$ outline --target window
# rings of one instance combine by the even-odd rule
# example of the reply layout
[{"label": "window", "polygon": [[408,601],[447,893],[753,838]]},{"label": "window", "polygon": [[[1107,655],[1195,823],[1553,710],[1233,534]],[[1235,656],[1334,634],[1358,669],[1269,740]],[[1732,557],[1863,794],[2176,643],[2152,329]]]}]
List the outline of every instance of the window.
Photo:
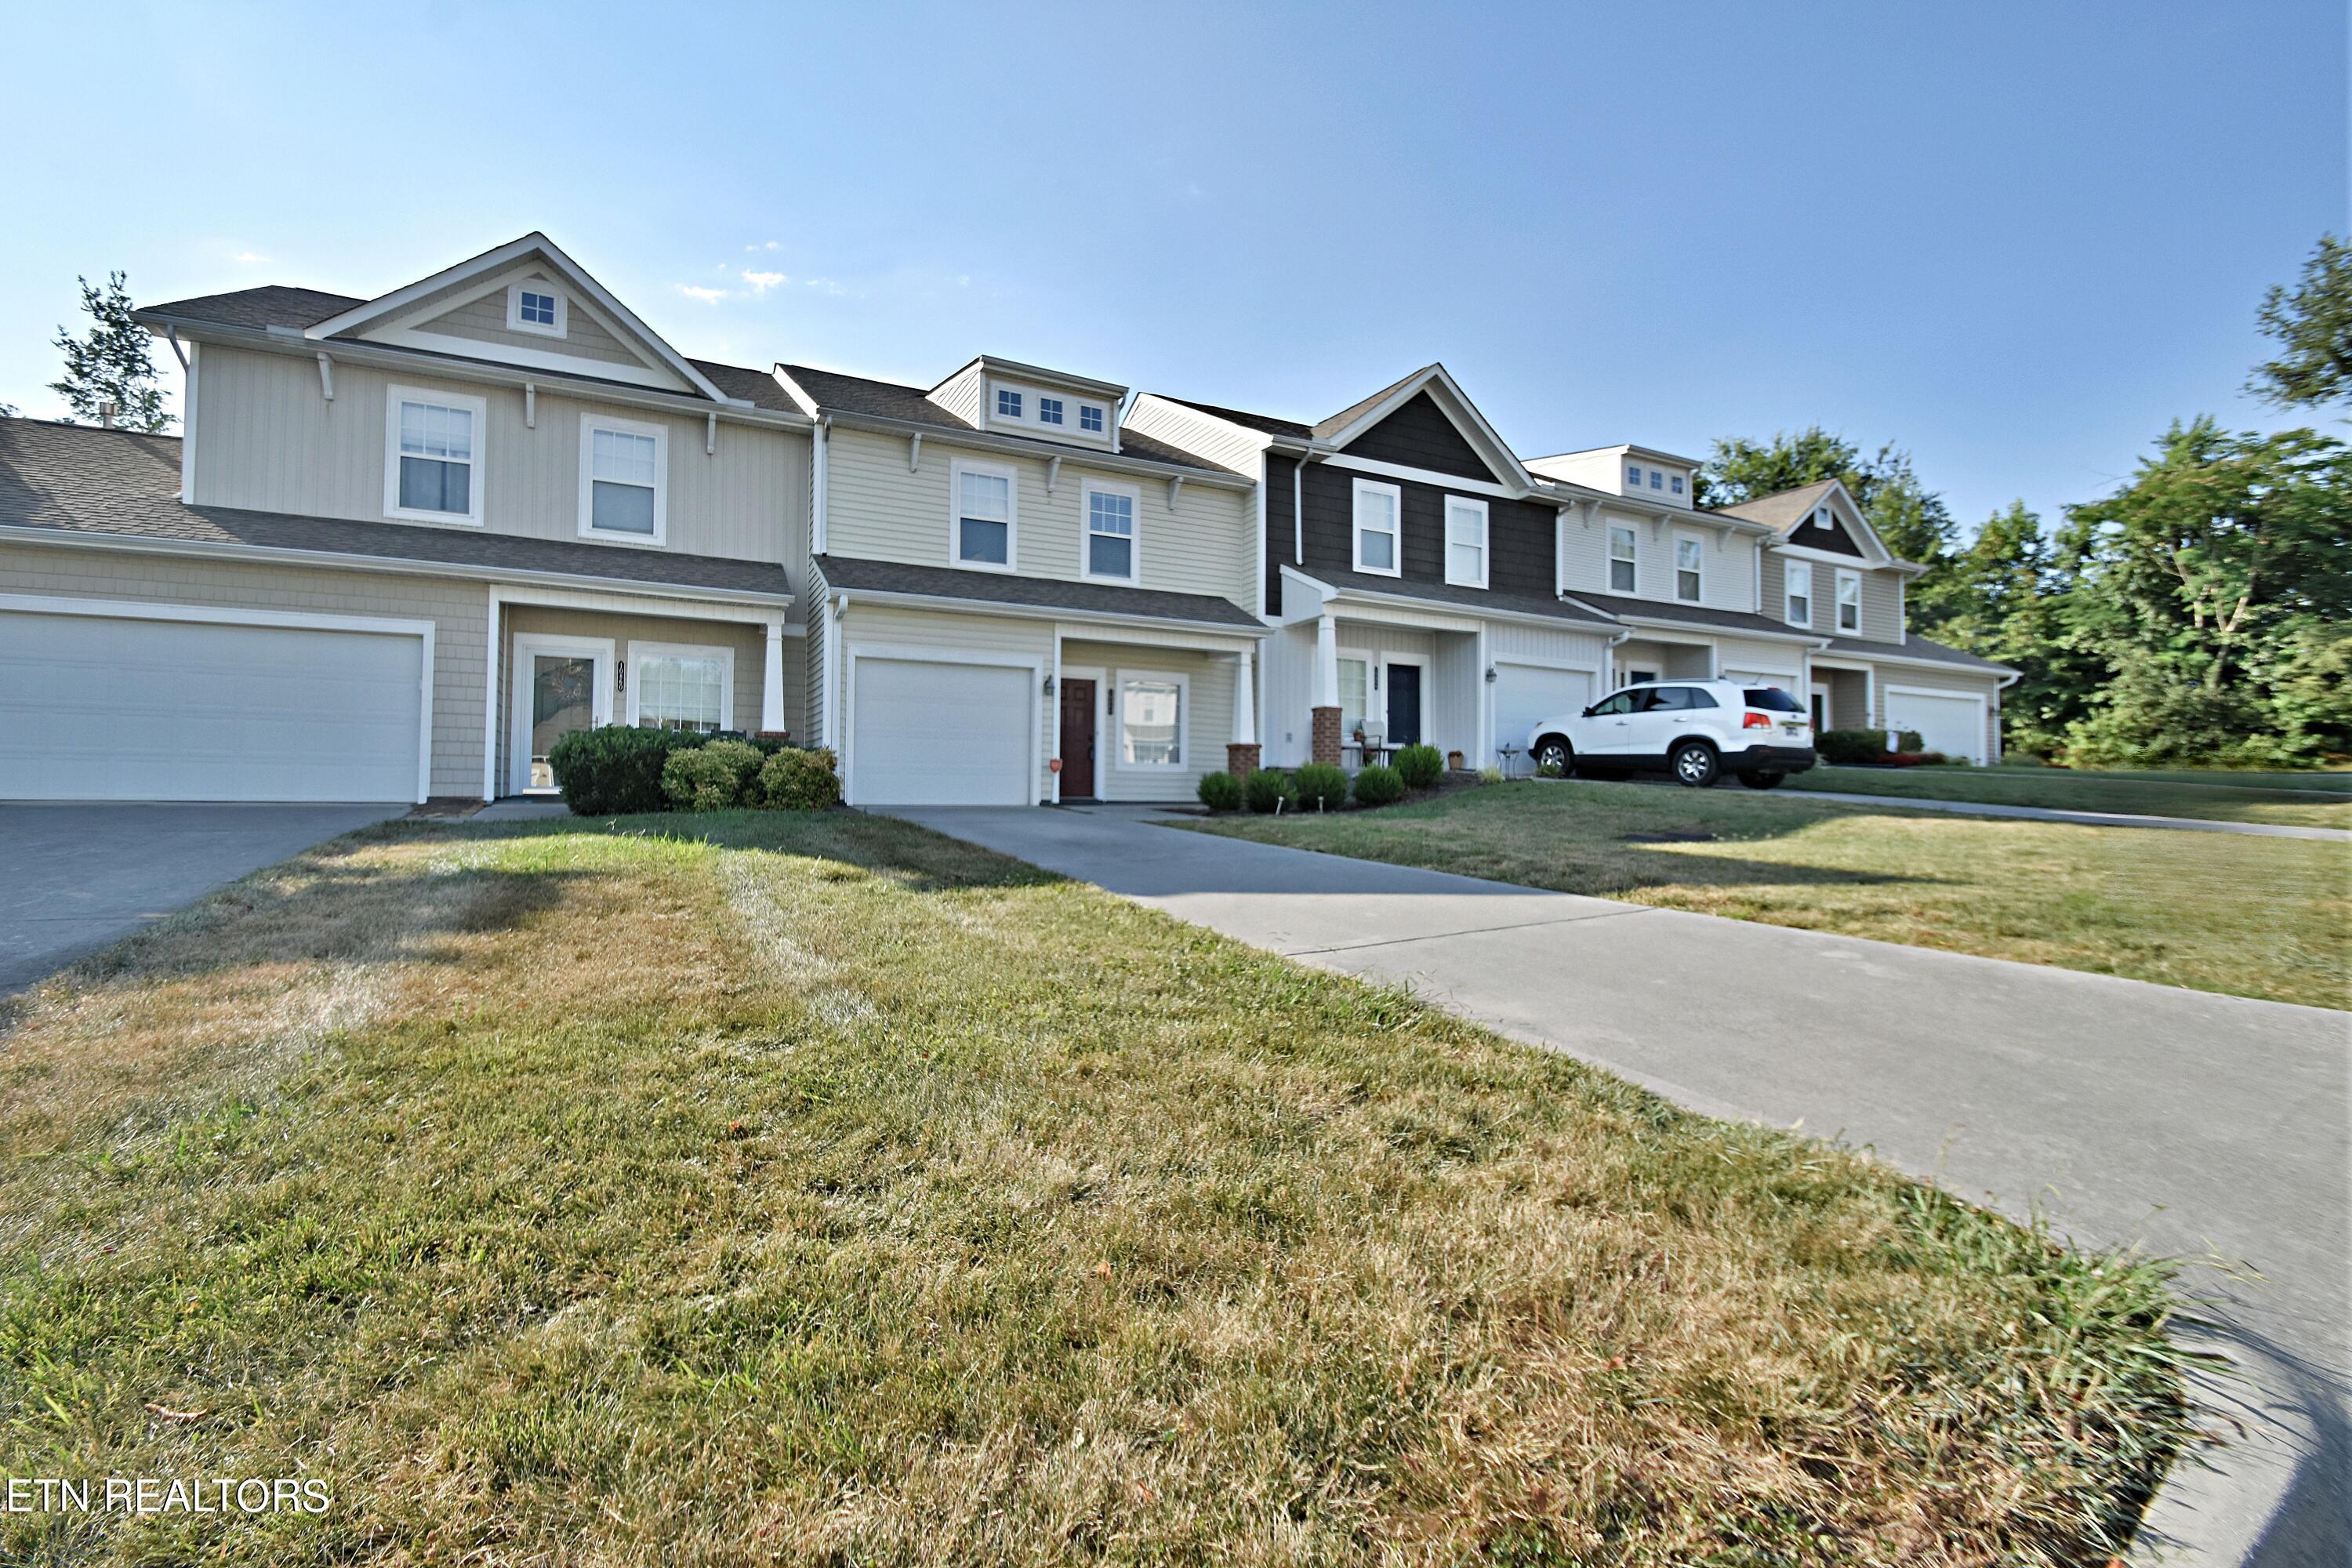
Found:
[{"label": "window", "polygon": [[1350,736],[1370,720],[1370,659],[1360,657],[1339,657],[1337,667],[1342,738]]},{"label": "window", "polygon": [[1084,576],[1130,583],[1139,578],[1136,534],[1137,492],[1087,482],[1083,489],[1087,525]]},{"label": "window", "polygon": [[1639,489],[1643,481],[1643,469],[1637,465],[1628,465],[1626,471],[1628,489]]},{"label": "window", "polygon": [[1446,533],[1445,582],[1450,584],[1485,588],[1488,586],[1487,564],[1488,506],[1484,500],[1448,496],[1445,502]]},{"label": "window", "polygon": [[1653,491],[1663,489],[1663,475],[1661,470],[1652,468],[1649,472],[1648,479],[1649,487]]},{"label": "window", "polygon": [[1183,764],[1186,679],[1181,676],[1120,672],[1118,689],[1119,766],[1134,768],[1176,768]]},{"label": "window", "polygon": [[1400,552],[1401,489],[1395,485],[1358,479],[1353,481],[1354,569],[1360,572],[1401,577]]},{"label": "window", "polygon": [[1806,710],[1790,693],[1778,687],[1743,689],[1742,694],[1745,704],[1750,708],[1767,711],[1795,713],[1802,713]]},{"label": "window", "polygon": [[1857,573],[1839,569],[1835,581],[1837,629],[1841,632],[1859,633],[1861,627],[1861,579]]},{"label": "window", "polygon": [[1671,477],[1670,483],[1671,493],[1678,496],[1684,494],[1685,481],[1683,475],[1677,474]]},{"label": "window", "polygon": [[1079,412],[1079,426],[1082,431],[1100,434],[1104,428],[1104,410],[1097,406],[1082,404]]},{"label": "window", "polygon": [[662,426],[584,414],[582,418],[581,534],[624,537],[660,543],[666,528],[666,430]]},{"label": "window", "polygon": [[1675,598],[1680,602],[1696,604],[1701,601],[1704,544],[1701,540],[1693,536],[1678,535],[1675,542]]},{"label": "window", "polygon": [[[1640,693],[1627,691],[1613,695],[1594,707],[1592,710],[1593,716],[1620,716],[1631,713]],[[1637,682],[1648,679],[1637,673],[1632,679]]]},{"label": "window", "polygon": [[1003,467],[959,462],[952,468],[952,489],[955,510],[950,563],[1011,571],[1016,563],[1014,470]]},{"label": "window", "polygon": [[1023,395],[1016,391],[999,389],[996,395],[996,412],[1001,417],[1021,418],[1023,411]]},{"label": "window", "polygon": [[482,487],[479,468],[481,433],[487,419],[485,399],[394,386],[388,391],[385,513],[391,516],[420,521],[480,522],[482,515]]},{"label": "window", "polygon": [[1038,420],[1044,424],[1059,425],[1064,424],[1064,405],[1061,399],[1041,396],[1038,402]]},{"label": "window", "polygon": [[1636,668],[1630,671],[1627,678],[1630,684],[1637,685],[1654,682],[1659,679],[1659,672]]},{"label": "window", "polygon": [[558,337],[566,335],[567,308],[564,297],[554,285],[538,278],[511,284],[507,294],[507,326],[511,330]]},{"label": "window", "polygon": [[628,702],[629,722],[640,727],[671,729],[708,733],[732,727],[732,650],[722,647],[635,643],[631,645]]},{"label": "window", "polygon": [[1637,591],[1638,562],[1638,542],[1635,530],[1629,526],[1612,524],[1608,531],[1610,586],[1612,592],[1630,595]]},{"label": "window", "polygon": [[1790,625],[1809,628],[1812,626],[1811,603],[1811,566],[1805,562],[1790,561],[1784,565],[1785,610],[1784,617]]}]

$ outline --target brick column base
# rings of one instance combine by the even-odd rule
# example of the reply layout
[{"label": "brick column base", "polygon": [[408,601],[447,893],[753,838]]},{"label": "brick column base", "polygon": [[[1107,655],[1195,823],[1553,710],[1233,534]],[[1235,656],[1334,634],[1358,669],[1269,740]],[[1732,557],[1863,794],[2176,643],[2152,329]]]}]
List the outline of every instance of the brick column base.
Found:
[{"label": "brick column base", "polygon": [[1336,706],[1318,706],[1312,709],[1311,761],[1339,766],[1341,760],[1341,710]]},{"label": "brick column base", "polygon": [[1236,743],[1227,744],[1227,772],[1235,779],[1244,781],[1259,769],[1263,748],[1257,743]]}]

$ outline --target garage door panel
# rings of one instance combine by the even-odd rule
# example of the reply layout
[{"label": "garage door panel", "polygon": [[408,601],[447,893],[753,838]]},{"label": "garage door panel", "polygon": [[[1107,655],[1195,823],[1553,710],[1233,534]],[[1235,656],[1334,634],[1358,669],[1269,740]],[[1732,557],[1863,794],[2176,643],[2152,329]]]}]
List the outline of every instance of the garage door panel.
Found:
[{"label": "garage door panel", "polygon": [[1595,700],[1592,672],[1504,664],[1497,667],[1495,738],[1498,745],[1526,746],[1534,727],[1554,717],[1576,714]]},{"label": "garage door panel", "polygon": [[859,805],[1033,805],[1036,797],[1034,778],[1037,745],[1030,695],[1034,678],[1027,668],[861,657],[855,664],[853,706],[853,795]]},{"label": "garage door panel", "polygon": [[0,611],[0,798],[320,801],[403,801],[416,796],[422,726],[424,640],[417,635]]},{"label": "garage door panel", "polygon": [[1919,732],[1925,749],[1980,763],[1985,760],[1985,710],[1978,700],[1969,695],[1889,691],[1885,699],[1889,729]]}]

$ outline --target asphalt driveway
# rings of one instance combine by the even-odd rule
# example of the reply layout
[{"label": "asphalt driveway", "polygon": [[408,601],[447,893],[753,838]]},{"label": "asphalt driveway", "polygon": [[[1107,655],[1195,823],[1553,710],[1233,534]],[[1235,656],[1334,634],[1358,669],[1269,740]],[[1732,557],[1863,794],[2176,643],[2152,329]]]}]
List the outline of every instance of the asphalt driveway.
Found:
[{"label": "asphalt driveway", "polygon": [[896,814],[1304,961],[1398,984],[1511,1035],[1591,1059],[1691,1108],[1866,1143],[1897,1165],[2014,1214],[2038,1209],[2074,1237],[2228,1265],[2197,1268],[2186,1283],[2210,1301],[2214,1342],[2245,1373],[2207,1401],[2243,1430],[2210,1469],[2179,1467],[2149,1521],[2193,1563],[2342,1565],[2352,1538],[2352,1015],[1568,895],[1173,830],[1134,809],[908,809]]},{"label": "asphalt driveway", "polygon": [[341,833],[407,812],[407,805],[49,804],[0,804],[0,996],[18,990],[230,881]]}]

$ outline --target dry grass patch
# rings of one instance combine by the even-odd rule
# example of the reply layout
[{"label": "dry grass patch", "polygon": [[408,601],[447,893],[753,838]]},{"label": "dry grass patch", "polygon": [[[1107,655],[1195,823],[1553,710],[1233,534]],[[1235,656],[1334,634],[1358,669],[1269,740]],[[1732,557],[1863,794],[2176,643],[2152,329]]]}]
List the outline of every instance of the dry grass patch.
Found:
[{"label": "dry grass patch", "polygon": [[[761,815],[678,824],[401,826],[300,858],[49,988],[17,1021],[0,1060],[3,1210],[27,1215],[0,1262],[0,1442],[11,1474],[322,1475],[335,1501],[321,1517],[0,1521],[8,1560],[428,1563],[1083,1562],[2059,1563],[2104,1555],[2179,1432],[2161,1270],[2085,1258],[1823,1144],[1686,1116],[1627,1086],[1389,994],[1293,965],[904,825],[842,814],[806,823]],[[275,1010],[314,1008],[362,974],[367,1006],[289,1033]]]}]

